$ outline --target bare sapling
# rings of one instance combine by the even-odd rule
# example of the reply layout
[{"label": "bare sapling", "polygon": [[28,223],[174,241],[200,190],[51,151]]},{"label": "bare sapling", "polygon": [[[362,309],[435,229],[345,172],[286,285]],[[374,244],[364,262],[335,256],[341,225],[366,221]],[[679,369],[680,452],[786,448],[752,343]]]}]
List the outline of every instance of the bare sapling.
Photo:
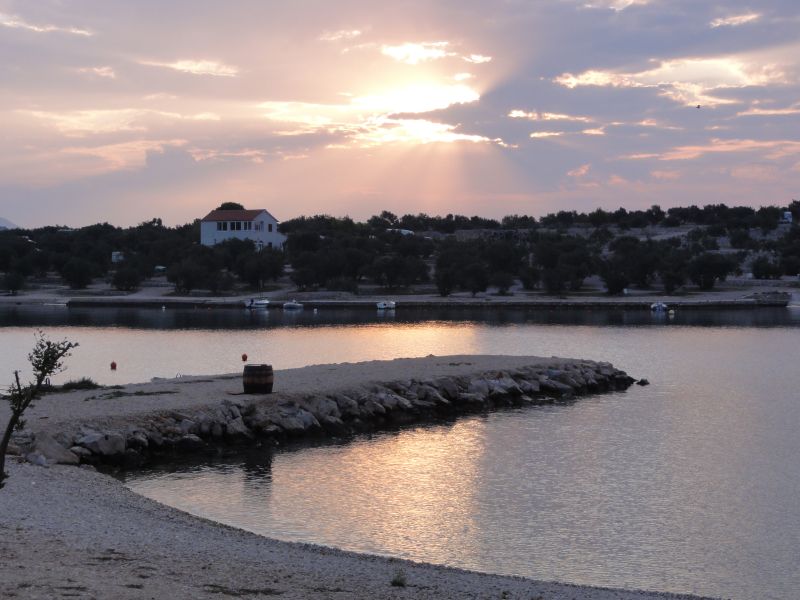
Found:
[{"label": "bare sapling", "polygon": [[68,340],[56,341],[50,341],[40,330],[36,335],[36,341],[34,347],[27,357],[33,371],[33,380],[25,385],[21,383],[19,371],[14,370],[14,379],[5,398],[10,403],[11,413],[0,444],[0,489],[2,489],[8,476],[5,470],[5,460],[12,433],[23,428],[25,424],[23,417],[24,413],[39,396],[49,377],[64,370],[63,359],[70,355],[72,349],[79,345]]}]

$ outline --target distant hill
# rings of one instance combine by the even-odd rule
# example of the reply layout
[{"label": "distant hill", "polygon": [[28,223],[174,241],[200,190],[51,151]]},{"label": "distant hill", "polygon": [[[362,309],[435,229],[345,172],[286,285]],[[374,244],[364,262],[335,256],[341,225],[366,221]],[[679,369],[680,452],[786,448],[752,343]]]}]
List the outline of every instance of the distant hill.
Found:
[{"label": "distant hill", "polygon": [[18,226],[4,218],[0,217],[0,229],[14,229],[18,228]]}]

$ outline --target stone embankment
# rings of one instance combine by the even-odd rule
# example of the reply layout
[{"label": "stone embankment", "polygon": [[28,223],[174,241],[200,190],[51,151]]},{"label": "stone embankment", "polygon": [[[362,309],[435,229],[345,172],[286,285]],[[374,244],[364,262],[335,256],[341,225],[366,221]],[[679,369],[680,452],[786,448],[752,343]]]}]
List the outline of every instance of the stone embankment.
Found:
[{"label": "stone embankment", "polygon": [[238,443],[273,443],[317,437],[343,437],[356,433],[386,429],[417,422],[425,422],[504,407],[544,404],[568,400],[587,394],[627,389],[636,380],[605,362],[565,360],[557,362],[425,379],[396,380],[307,393],[266,395],[237,395],[197,407],[136,413],[117,417],[67,420],[54,427],[20,434],[15,439],[16,450],[33,463],[92,464],[112,464],[134,467],[162,456],[198,452],[213,446]]}]

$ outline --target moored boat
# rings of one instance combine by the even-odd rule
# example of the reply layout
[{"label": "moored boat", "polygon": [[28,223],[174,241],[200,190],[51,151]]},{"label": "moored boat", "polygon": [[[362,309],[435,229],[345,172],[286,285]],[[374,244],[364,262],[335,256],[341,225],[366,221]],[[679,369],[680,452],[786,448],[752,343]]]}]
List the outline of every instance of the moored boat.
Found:
[{"label": "moored boat", "polygon": [[294,299],[286,302],[282,306],[284,310],[299,310],[303,309],[303,304],[299,302]]}]

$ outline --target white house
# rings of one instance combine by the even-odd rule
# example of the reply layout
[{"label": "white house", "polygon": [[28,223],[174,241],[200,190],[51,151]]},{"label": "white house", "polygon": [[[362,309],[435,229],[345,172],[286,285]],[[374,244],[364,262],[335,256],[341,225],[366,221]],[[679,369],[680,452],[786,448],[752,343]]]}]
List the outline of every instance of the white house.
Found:
[{"label": "white house", "polygon": [[232,239],[252,240],[258,249],[267,248],[281,248],[286,240],[286,236],[277,231],[278,222],[266,209],[245,210],[213,210],[201,220],[201,245],[210,246]]}]

